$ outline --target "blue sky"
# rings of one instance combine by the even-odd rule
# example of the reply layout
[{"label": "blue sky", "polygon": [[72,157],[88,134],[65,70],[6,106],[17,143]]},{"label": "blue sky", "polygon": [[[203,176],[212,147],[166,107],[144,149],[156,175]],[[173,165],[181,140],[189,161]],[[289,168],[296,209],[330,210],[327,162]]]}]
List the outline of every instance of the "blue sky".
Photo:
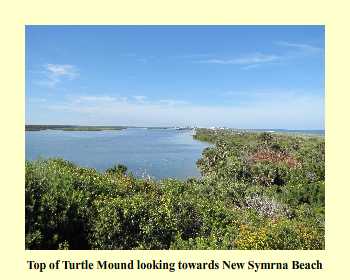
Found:
[{"label": "blue sky", "polygon": [[26,26],[26,124],[127,125],[146,126],[221,126],[246,128],[324,129],[324,26]]}]

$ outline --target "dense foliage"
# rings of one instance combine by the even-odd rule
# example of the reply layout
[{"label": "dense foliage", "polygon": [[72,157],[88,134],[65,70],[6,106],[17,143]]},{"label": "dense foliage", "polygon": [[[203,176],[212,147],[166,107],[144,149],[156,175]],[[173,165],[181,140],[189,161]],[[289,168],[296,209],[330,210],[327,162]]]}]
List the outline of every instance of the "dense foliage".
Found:
[{"label": "dense foliage", "polygon": [[211,147],[204,150],[202,157],[197,163],[203,176],[199,179],[189,179],[185,181],[169,179],[158,181],[148,179],[136,178],[128,172],[126,166],[118,165],[100,173],[93,169],[83,168],[61,159],[40,160],[26,163],[26,207],[26,249],[324,249],[324,138],[281,135],[266,133],[246,133],[223,130],[214,130],[198,129],[195,138],[213,143]]}]

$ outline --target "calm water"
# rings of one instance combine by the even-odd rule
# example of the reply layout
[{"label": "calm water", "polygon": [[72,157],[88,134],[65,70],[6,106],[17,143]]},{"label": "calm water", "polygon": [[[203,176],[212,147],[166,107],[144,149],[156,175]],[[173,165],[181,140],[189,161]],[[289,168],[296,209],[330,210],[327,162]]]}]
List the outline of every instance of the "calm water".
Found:
[{"label": "calm water", "polygon": [[102,171],[119,163],[126,165],[136,176],[149,175],[158,179],[169,177],[181,179],[201,176],[198,170],[195,163],[201,156],[202,150],[210,145],[194,140],[191,131],[180,131],[168,129],[152,129],[128,128],[128,129],[117,131],[99,131],[95,132],[81,131],[61,131],[55,130],[33,131],[26,131],[26,153],[25,155],[27,160],[34,160],[39,158],[60,157],[82,166],[95,168]]}]

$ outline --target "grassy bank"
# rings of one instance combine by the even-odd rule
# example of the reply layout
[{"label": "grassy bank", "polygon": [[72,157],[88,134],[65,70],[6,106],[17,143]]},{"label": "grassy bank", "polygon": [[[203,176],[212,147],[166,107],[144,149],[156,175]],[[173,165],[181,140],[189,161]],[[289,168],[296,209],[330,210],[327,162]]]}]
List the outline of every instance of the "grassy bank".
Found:
[{"label": "grassy bank", "polygon": [[26,162],[26,249],[324,249],[324,137],[303,137],[262,133],[244,133],[228,131],[198,129],[193,138],[213,143],[212,147],[205,149],[197,164],[202,174],[203,178],[184,181],[170,179],[158,181],[137,178],[130,174],[124,166],[117,166],[101,173],[93,169],[83,168],[61,159],[55,159]]}]

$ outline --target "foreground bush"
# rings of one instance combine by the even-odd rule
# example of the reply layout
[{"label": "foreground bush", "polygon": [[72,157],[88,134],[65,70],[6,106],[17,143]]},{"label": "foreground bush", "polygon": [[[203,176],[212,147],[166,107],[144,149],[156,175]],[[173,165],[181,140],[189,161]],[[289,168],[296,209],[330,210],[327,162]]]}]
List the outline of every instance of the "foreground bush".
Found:
[{"label": "foreground bush", "polygon": [[83,168],[61,159],[54,159],[26,162],[25,190],[26,194],[26,249],[324,249],[324,147],[321,139],[272,136],[268,134],[220,134],[208,131],[201,131],[207,141],[213,140],[215,145],[205,151],[198,163],[203,175],[202,179],[190,179],[185,182],[171,179],[157,181],[135,178],[122,164],[109,169],[104,173],[100,173],[93,169]]}]

